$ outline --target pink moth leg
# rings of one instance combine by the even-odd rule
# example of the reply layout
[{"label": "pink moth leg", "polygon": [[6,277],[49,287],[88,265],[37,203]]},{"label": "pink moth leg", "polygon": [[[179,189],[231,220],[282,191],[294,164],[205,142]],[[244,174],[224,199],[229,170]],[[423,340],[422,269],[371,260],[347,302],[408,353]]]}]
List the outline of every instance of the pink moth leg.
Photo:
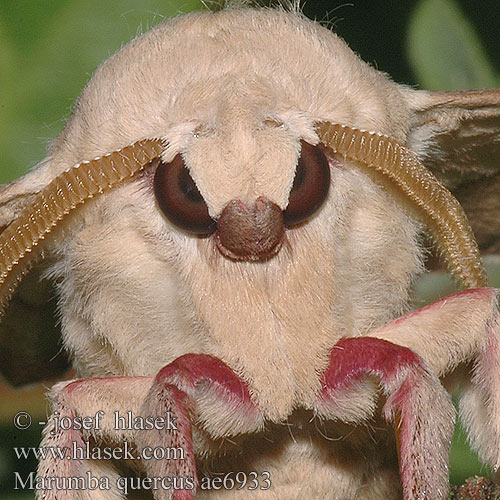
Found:
[{"label": "pink moth leg", "polygon": [[[85,379],[58,384],[50,391],[54,410],[44,431],[41,448],[65,449],[72,450],[75,446],[84,449],[90,440],[92,449],[107,447],[114,450],[127,448],[128,452],[119,454],[132,469],[145,471],[148,478],[176,477],[177,486],[184,483],[185,489],[176,489],[174,479],[166,485],[160,482],[150,488],[156,500],[186,500],[194,498],[197,482],[195,455],[202,443],[193,441],[193,434],[197,436],[197,428],[202,429],[210,438],[215,439],[262,429],[263,419],[251,401],[246,384],[224,363],[213,356],[198,354],[188,354],[179,358],[161,370],[156,377],[116,377]],[[109,478],[111,489],[58,490],[54,489],[37,490],[37,498],[47,500],[117,500],[125,498],[123,480],[110,459],[97,460],[79,456],[61,459],[50,454],[40,460],[37,478],[43,480],[48,477],[84,478],[89,476]],[[116,427],[115,412],[127,419],[128,414],[146,421],[159,423],[146,429],[125,429]],[[58,420],[77,422],[78,417],[94,417],[94,423],[88,431],[80,428],[65,430],[57,427]],[[179,451],[174,459],[151,459],[154,449]],[[97,426],[96,414],[101,411]]]},{"label": "pink moth leg", "polygon": [[[263,419],[259,411],[251,400],[247,385],[224,363],[216,357],[202,354],[187,354],[177,359],[158,373],[145,400],[142,410],[145,415],[163,415],[166,407],[175,408],[179,416],[179,423],[182,428],[181,434],[185,441],[186,455],[190,454],[193,462],[185,472],[195,474],[194,456],[196,452],[191,436],[197,437],[197,428],[205,431],[213,438],[223,438],[245,433],[254,432],[263,429]],[[151,477],[160,477],[168,474],[168,463],[161,461],[151,461],[146,464],[147,475]],[[146,434],[137,442],[140,448],[146,446],[154,447],[156,443],[166,439],[157,431]],[[174,500],[189,500],[194,498],[194,491],[178,492]],[[158,495],[156,500],[162,500],[168,496]],[[191,421],[194,424],[191,435]],[[177,399],[184,398],[183,402]]]},{"label": "pink moth leg", "polygon": [[[390,423],[395,424],[399,451],[399,463],[402,486],[405,500],[429,499],[438,500],[446,497],[449,488],[448,469],[448,456],[453,432],[455,412],[449,396],[435,375],[430,372],[421,358],[409,349],[381,339],[362,337],[343,339],[337,343],[331,353],[329,366],[323,376],[321,394],[316,404],[316,412],[320,417],[332,419],[338,418],[345,421],[359,421],[368,417],[375,407],[372,395],[369,399],[353,397],[351,389],[353,385],[362,393],[364,380],[368,376],[376,376],[387,399],[383,409],[383,416]],[[349,407],[349,401],[360,400],[359,405]],[[356,410],[365,405],[360,415],[356,416]]]},{"label": "pink moth leg", "polygon": [[408,347],[420,355],[435,374],[441,377],[461,365],[472,367],[470,377],[461,383],[462,394],[459,404],[460,418],[466,429],[472,446],[478,453],[482,461],[489,464],[496,470],[500,467],[500,316],[498,308],[499,289],[484,288],[465,291],[449,296],[419,310],[402,317],[376,330],[370,332],[369,336],[380,338]]}]

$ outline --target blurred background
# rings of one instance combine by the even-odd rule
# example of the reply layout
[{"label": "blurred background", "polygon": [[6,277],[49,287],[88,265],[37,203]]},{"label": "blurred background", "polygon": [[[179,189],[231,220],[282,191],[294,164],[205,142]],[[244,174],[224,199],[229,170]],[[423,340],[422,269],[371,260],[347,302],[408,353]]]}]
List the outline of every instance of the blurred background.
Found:
[{"label": "blurred background", "polygon": [[[75,99],[100,62],[133,37],[169,17],[203,7],[198,0],[125,0],[104,2],[100,0],[0,0],[0,183],[5,183],[23,174],[45,156],[47,144],[61,131],[70,113]],[[377,68],[391,75],[395,81],[416,87],[437,90],[482,87],[500,87],[500,25],[490,21],[500,18],[500,2],[456,0],[354,0],[350,2],[309,0],[302,8],[307,16],[325,22],[344,38],[354,51]],[[0,389],[0,499],[33,499],[33,492],[13,491],[14,470],[26,477],[36,466],[35,460],[16,459],[13,447],[36,446],[40,438],[40,426],[36,424],[24,431],[15,430],[12,420],[16,411],[29,411],[34,422],[45,419],[48,409],[43,394],[46,388],[41,386],[15,392],[1,384]],[[466,447],[463,434],[458,428],[452,455],[452,483],[461,483],[469,475],[489,473]],[[422,281],[418,288],[420,300],[424,302],[445,294],[453,289],[446,275],[438,274]]]}]

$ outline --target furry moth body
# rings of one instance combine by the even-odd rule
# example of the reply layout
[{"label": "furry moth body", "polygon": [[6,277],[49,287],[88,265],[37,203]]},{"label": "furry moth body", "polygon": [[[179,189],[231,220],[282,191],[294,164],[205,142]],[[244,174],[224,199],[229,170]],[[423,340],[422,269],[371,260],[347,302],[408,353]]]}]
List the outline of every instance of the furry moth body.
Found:
[{"label": "furry moth body", "polygon": [[[495,188],[487,190],[492,200],[481,214],[473,203],[483,182],[496,186],[498,170],[473,134],[491,135],[491,148],[498,148],[500,91],[443,93],[415,91],[396,84],[357,58],[343,41],[324,28],[297,15],[276,10],[229,9],[216,13],[196,13],[170,20],[130,43],[101,66],[80,97],[74,114],[39,168],[0,191],[1,247],[2,351],[16,350],[11,339],[37,344],[44,334],[44,322],[23,338],[23,320],[44,310],[44,297],[16,282],[39,273],[55,286],[64,345],[79,379],[55,385],[50,394],[56,414],[71,419],[103,412],[99,428],[63,432],[52,417],[41,444],[62,446],[89,442],[98,449],[130,443],[139,460],[42,460],[38,472],[41,485],[50,476],[84,477],[86,473],[111,479],[112,489],[99,491],[40,488],[39,498],[127,498],[119,479],[136,476],[157,481],[143,484],[144,498],[223,498],[440,499],[448,494],[447,462],[455,411],[438,378],[466,367],[461,414],[483,461],[500,466],[499,327],[495,290],[488,288],[473,230],[481,241],[485,231],[481,216],[494,217],[498,199]],[[423,269],[424,251],[420,237],[425,230],[433,237],[450,271],[467,290],[419,311],[410,312],[411,285]],[[114,412],[161,419],[170,412],[177,423],[170,429],[116,429]],[[6,378],[21,384],[51,370],[28,359],[3,369]],[[215,477],[242,472],[257,488],[207,488]],[[156,447],[183,449],[184,459],[148,460],[143,453]],[[462,205],[479,216],[468,221],[461,206],[444,185],[459,192]],[[474,169],[455,153],[455,146],[465,149]],[[495,249],[496,235],[488,232],[488,250]],[[164,478],[178,477],[177,488]]]}]

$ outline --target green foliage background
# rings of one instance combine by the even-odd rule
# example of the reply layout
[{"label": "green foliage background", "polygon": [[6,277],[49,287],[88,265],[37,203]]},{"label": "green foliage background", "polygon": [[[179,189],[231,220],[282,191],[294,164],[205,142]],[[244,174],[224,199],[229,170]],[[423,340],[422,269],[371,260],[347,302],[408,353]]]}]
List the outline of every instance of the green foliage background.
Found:
[{"label": "green foliage background", "polygon": [[[0,182],[7,182],[21,175],[43,158],[48,144],[63,127],[66,119],[70,114],[73,102],[100,62],[133,37],[168,17],[202,7],[200,0],[122,0],[104,2],[97,0],[0,0]],[[398,43],[406,47],[407,58],[401,58],[394,67],[396,79],[409,67],[414,80],[401,83],[419,84],[430,90],[500,86],[500,80],[494,66],[483,47],[477,31],[454,0],[416,0],[411,2],[370,1],[371,8],[387,9],[387,25],[373,24],[373,30],[382,30],[389,37],[394,23],[399,23],[406,37]],[[10,411],[0,411],[0,421],[3,431],[0,447],[0,495],[2,499],[34,497],[22,492],[11,492],[12,467],[19,465],[12,462],[12,446],[37,446],[38,434],[13,434]],[[349,44],[352,36],[354,47],[364,57],[363,44],[358,47],[359,40],[369,40],[369,34],[356,32],[357,20],[344,2],[321,3],[313,1],[306,4],[306,13],[319,18],[336,19],[335,26]],[[452,457],[452,481],[459,482],[473,473],[486,473],[465,445],[463,433],[458,430]],[[419,284],[422,299],[430,300],[451,290],[446,277],[436,276]]]},{"label": "green foliage background", "polygon": [[74,101],[100,62],[113,53],[132,38],[168,17],[202,7],[198,0],[184,0],[173,2],[162,0],[124,0],[107,2],[99,0],[1,0],[0,6],[0,181],[4,182],[14,178],[44,157],[47,143],[57,135],[70,113]]}]

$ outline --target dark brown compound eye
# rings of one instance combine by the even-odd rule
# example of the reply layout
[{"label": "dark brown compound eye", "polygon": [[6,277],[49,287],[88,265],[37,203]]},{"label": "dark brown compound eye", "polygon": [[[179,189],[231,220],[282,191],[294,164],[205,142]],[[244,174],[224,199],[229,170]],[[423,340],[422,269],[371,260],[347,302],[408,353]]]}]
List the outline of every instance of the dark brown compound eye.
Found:
[{"label": "dark brown compound eye", "polygon": [[317,211],[324,201],[328,193],[330,182],[330,169],[328,161],[321,146],[314,146],[304,141],[301,141],[302,148],[300,157],[297,166],[293,185],[290,193],[288,205],[283,214],[285,226],[291,226],[302,222],[311,216]]},{"label": "dark brown compound eye", "polygon": [[184,163],[182,157],[179,153],[171,162],[167,164],[160,162],[156,170],[154,178],[154,191],[157,202],[164,215],[175,225],[184,230],[196,234],[205,235],[214,232],[216,228],[216,222],[209,216],[208,208],[196,185]]}]

